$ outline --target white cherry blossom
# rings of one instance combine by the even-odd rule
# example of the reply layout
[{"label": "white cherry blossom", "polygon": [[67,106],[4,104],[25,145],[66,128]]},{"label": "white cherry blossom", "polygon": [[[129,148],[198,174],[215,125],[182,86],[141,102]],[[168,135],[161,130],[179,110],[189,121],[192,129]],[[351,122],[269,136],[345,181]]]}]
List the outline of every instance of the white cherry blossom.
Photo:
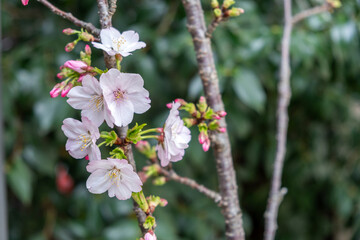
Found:
[{"label": "white cherry blossom", "polygon": [[180,103],[173,103],[168,117],[165,123],[163,130],[163,140],[159,142],[156,148],[158,152],[158,156],[163,167],[168,165],[170,161],[171,162],[176,162],[181,160],[185,154],[185,150],[188,146],[189,141],[191,140],[191,136],[190,131],[187,127],[184,126],[184,123],[179,116],[178,108],[180,107]]},{"label": "white cherry blossom", "polygon": [[100,126],[105,120],[109,127],[113,128],[114,119],[113,118],[110,111],[105,103],[101,87],[99,81],[94,77],[90,75],[86,75],[82,81],[82,86],[77,86],[71,89],[67,96],[70,98],[66,101],[75,109],[82,110],[81,112],[82,116],[89,118],[96,126]]},{"label": "white cherry blossom", "polygon": [[139,41],[139,34],[132,30],[123,32],[122,34],[116,29],[112,27],[106,29],[102,29],[100,33],[101,43],[93,42],[92,43],[94,47],[104,50],[108,54],[112,56],[119,54],[125,57],[131,55],[131,51],[132,52],[138,49],[144,48],[147,45],[143,42]]},{"label": "white cherry blossom", "polygon": [[100,160],[90,161],[87,167],[87,171],[91,173],[91,174],[87,180],[86,185],[90,192],[96,194],[100,194],[108,191],[109,198],[116,196],[120,200],[125,200],[130,198],[133,192],[140,192],[141,190],[142,183],[138,175],[134,171],[132,166],[126,160],[122,159],[113,159],[109,158],[106,160]]},{"label": "white cherry blossom", "polygon": [[108,71],[100,76],[100,85],[103,91],[104,99],[109,109],[114,120],[115,125],[120,126],[118,127],[127,126],[133,119],[134,113],[140,114],[146,112],[150,107],[149,92],[143,88],[144,82],[142,78],[139,74],[122,73],[118,70],[113,68]]},{"label": "white cherry blossom", "polygon": [[77,120],[70,118],[65,119],[63,122],[62,129],[64,133],[68,139],[66,145],[66,149],[73,158],[80,159],[85,157],[88,155],[90,161],[95,160],[101,159],[101,155],[99,147],[96,145],[96,141],[100,136],[100,134],[97,126],[95,126],[87,117],[82,117],[82,121]]}]

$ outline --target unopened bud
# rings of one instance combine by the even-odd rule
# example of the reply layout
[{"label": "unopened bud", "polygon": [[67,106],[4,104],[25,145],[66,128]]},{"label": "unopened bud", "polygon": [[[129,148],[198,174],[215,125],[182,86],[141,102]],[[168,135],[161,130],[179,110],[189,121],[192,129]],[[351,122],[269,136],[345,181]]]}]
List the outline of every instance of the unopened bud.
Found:
[{"label": "unopened bud", "polygon": [[73,85],[74,84],[70,83],[66,85],[63,89],[61,93],[61,96],[64,97],[68,94],[68,92],[72,89]]},{"label": "unopened bud", "polygon": [[218,0],[212,0],[211,3],[212,8],[218,8],[219,7],[219,3]]},{"label": "unopened bud", "polygon": [[62,87],[60,83],[56,84],[50,92],[50,94],[51,98],[55,98],[56,97],[60,94]]},{"label": "unopened bud", "polygon": [[173,104],[172,103],[168,103],[167,105],[166,103],[166,107],[169,109],[171,109]]},{"label": "unopened bud", "polygon": [[197,105],[198,108],[201,113],[204,113],[207,109],[208,106],[206,101],[205,97],[201,96],[199,100],[199,103]]},{"label": "unopened bud", "polygon": [[87,32],[83,32],[79,34],[80,39],[84,41],[91,42],[95,40],[94,36]]},{"label": "unopened bud", "polygon": [[210,122],[208,126],[210,130],[217,130],[219,127],[219,122],[216,120],[214,120]]},{"label": "unopened bud", "polygon": [[83,73],[87,71],[89,66],[84,62],[83,61],[73,60],[69,60],[64,63],[64,67],[71,69],[76,72],[81,73]]},{"label": "unopened bud", "polygon": [[213,10],[215,11],[213,11],[216,18],[217,18],[221,17],[222,13],[221,9],[217,8],[215,9]]},{"label": "unopened bud", "polygon": [[218,111],[217,114],[221,117],[225,117],[227,114],[227,112],[223,111]]},{"label": "unopened bud", "polygon": [[141,153],[143,153],[151,148],[151,147],[148,141],[141,140],[137,142],[135,146]]},{"label": "unopened bud", "polygon": [[226,128],[222,127],[219,127],[218,130],[220,133],[225,133],[226,132]]},{"label": "unopened bud", "polygon": [[68,35],[72,35],[77,33],[78,31],[75,30],[70,28],[65,28],[67,29],[63,29],[63,34]]},{"label": "unopened bud", "polygon": [[203,151],[206,152],[209,150],[210,146],[210,139],[209,138],[205,141],[206,142],[202,144]]},{"label": "unopened bud", "polygon": [[179,104],[184,105],[188,103],[183,99],[177,98],[179,99],[175,99],[174,102],[177,103],[181,103]]},{"label": "unopened bud", "polygon": [[240,15],[240,14],[244,13],[244,10],[241,8],[233,8],[228,11],[228,15],[231,17],[235,17]]},{"label": "unopened bud", "polygon": [[70,52],[75,48],[76,44],[75,42],[70,42],[72,43],[68,43],[65,47],[65,50],[66,52]]},{"label": "unopened bud", "polygon": [[341,1],[337,0],[327,0],[327,3],[333,8],[340,8],[342,6]]},{"label": "unopened bud", "polygon": [[153,180],[153,184],[159,186],[164,185],[166,182],[166,178],[163,176],[159,176],[161,177],[158,177]]},{"label": "unopened bud", "polygon": [[90,56],[92,52],[91,53],[91,49],[89,45],[86,45],[85,48],[85,53]]},{"label": "unopened bud", "polygon": [[64,78],[63,73],[58,73],[57,76],[59,79],[63,79]]},{"label": "unopened bud", "polygon": [[227,9],[234,4],[235,4],[235,0],[224,0],[223,5],[224,8]]},{"label": "unopened bud", "polygon": [[201,132],[200,133],[198,137],[198,140],[200,144],[204,144],[208,138],[207,133],[208,132],[203,131]]},{"label": "unopened bud", "polygon": [[160,201],[159,205],[162,207],[165,207],[168,203],[169,202],[165,199],[161,198]]}]

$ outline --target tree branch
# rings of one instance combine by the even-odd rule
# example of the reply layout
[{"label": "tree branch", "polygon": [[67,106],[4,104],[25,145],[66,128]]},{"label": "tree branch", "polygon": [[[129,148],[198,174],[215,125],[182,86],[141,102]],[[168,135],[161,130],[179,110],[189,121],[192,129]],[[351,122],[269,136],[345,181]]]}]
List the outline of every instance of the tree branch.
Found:
[{"label": "tree branch", "polygon": [[299,22],[309,17],[320,13],[327,12],[333,8],[327,3],[325,3],[325,4],[308,9],[301,12],[293,16],[292,21],[292,25],[294,25]]},{"label": "tree branch", "polygon": [[54,13],[74,23],[75,25],[85,29],[90,33],[98,37],[100,33],[100,30],[93,25],[93,24],[80,20],[75,17],[70,13],[65,12],[56,7],[46,0],[36,0],[48,8]]},{"label": "tree branch", "polygon": [[306,18],[332,9],[332,7],[327,3],[320,6],[309,9],[299,13],[292,17],[291,6],[291,0],[284,0],[284,7],[285,23],[282,41],[281,58],[281,69],[280,80],[278,84],[278,95],[277,118],[277,132],[276,134],[277,144],[273,174],[270,193],[267,208],[265,214],[265,225],[264,240],[274,240],[277,228],[277,218],[280,204],[287,191],[287,188],[281,188],[281,180],[282,174],[286,151],[288,124],[289,119],[288,112],[288,108],[291,97],[290,74],[291,76],[290,61],[290,50],[291,34],[294,23],[295,24]]},{"label": "tree branch", "polygon": [[[245,239],[245,234],[243,229],[242,214],[239,205],[236,177],[231,154],[231,146],[227,132],[223,133],[213,132],[210,137],[216,161],[216,165],[219,182],[220,195],[222,196],[222,213],[225,219],[226,231],[226,236],[228,240],[241,240]],[[187,26],[193,40],[199,71],[207,101],[211,108],[215,111],[224,110],[224,106],[219,89],[218,79],[211,47],[210,39],[205,36],[206,30],[203,11],[200,0],[182,0],[187,17]],[[221,126],[226,127],[226,121],[223,119],[219,121]]]},{"label": "tree branch", "polygon": [[179,176],[175,171],[171,170],[166,170],[166,169],[159,166],[160,172],[163,175],[169,179],[180,183],[188,186],[198,191],[211,199],[213,199],[220,207],[222,204],[221,199],[222,199],[220,194],[212,190],[211,190],[200,184],[199,184],[193,180],[188,178]]},{"label": "tree branch", "polygon": [[207,38],[211,38],[213,33],[217,27],[220,23],[226,20],[227,19],[221,18],[214,18],[210,25],[208,27],[206,32],[206,36]]},{"label": "tree branch", "polygon": [[[107,0],[97,0],[98,4],[99,14],[99,18],[101,26],[102,29],[111,27],[112,25],[111,21],[113,16],[109,15],[108,9],[108,5]],[[137,218],[139,226],[141,230],[143,235],[146,234],[147,230],[145,229],[143,225],[146,219],[146,214],[138,205],[135,201],[133,202],[134,206],[133,209]],[[127,159],[132,166],[135,172],[136,172],[136,164],[133,156],[132,147],[131,145],[127,145],[124,150],[125,154],[127,157]],[[105,64],[108,69],[117,67],[116,66],[116,62],[115,57],[113,57],[109,56],[105,51],[104,53],[104,58]],[[127,133],[128,127],[120,127],[116,129],[121,138],[123,139],[125,138]]]},{"label": "tree branch", "polygon": [[110,0],[109,15],[111,17],[115,14],[117,6],[117,0]]}]

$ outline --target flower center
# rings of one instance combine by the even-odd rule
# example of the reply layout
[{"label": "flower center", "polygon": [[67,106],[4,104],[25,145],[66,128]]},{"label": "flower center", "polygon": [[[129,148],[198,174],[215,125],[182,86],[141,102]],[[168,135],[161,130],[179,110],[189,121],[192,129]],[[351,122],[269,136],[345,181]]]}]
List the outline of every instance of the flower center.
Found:
[{"label": "flower center", "polygon": [[79,144],[81,144],[80,150],[82,151],[92,144],[92,140],[90,135],[88,134],[81,134],[80,136],[79,134],[78,140],[77,138]]},{"label": "flower center", "polygon": [[118,37],[120,38],[113,38],[112,41],[114,50],[119,51],[121,48],[126,42],[125,38],[122,36]]},{"label": "flower center", "polygon": [[113,92],[115,99],[116,100],[120,100],[124,98],[124,92],[119,89]]},{"label": "flower center", "polygon": [[178,130],[177,132],[178,128],[178,125],[180,124],[176,123],[172,125],[171,128],[171,136],[173,139],[176,138],[177,134]]},{"label": "flower center", "polygon": [[120,178],[121,181],[122,179],[121,170],[116,168],[115,166],[111,171],[109,171],[108,175],[113,182],[113,183]]},{"label": "flower center", "polygon": [[99,96],[100,95],[94,95],[89,101],[90,105],[90,109],[94,111],[101,111],[103,109],[104,101],[103,95]]}]

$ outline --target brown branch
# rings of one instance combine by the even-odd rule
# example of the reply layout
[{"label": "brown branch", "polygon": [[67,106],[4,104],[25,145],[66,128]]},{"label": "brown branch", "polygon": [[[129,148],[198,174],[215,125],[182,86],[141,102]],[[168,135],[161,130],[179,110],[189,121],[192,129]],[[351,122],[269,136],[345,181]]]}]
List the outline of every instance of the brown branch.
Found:
[{"label": "brown branch", "polygon": [[77,26],[81,27],[85,29],[89,32],[97,37],[99,36],[100,32],[101,31],[92,24],[78,19],[71,14],[72,13],[65,12],[56,7],[46,0],[36,0],[41,3],[51,10],[54,13],[72,22]]},{"label": "brown branch", "polygon": [[291,97],[290,74],[291,76],[290,61],[290,50],[291,34],[293,25],[306,18],[332,9],[330,5],[326,3],[323,5],[309,9],[299,13],[292,17],[291,8],[291,0],[284,0],[284,7],[285,23],[282,41],[281,58],[281,69],[280,80],[278,84],[278,95],[277,118],[277,131],[276,135],[277,141],[277,147],[275,157],[274,169],[273,174],[270,193],[267,208],[265,214],[265,225],[264,240],[274,240],[277,228],[277,218],[280,204],[287,191],[287,188],[281,188],[281,180],[282,174],[286,151],[288,124],[289,119],[288,112],[288,108]]},{"label": "brown branch", "polygon": [[278,84],[278,94],[277,119],[277,145],[273,175],[271,189],[267,207],[265,214],[265,225],[264,240],[274,240],[277,227],[277,218],[279,206],[286,191],[281,189],[281,179],[286,149],[288,122],[288,107],[291,95],[290,80],[290,57],[289,53],[290,49],[291,34],[292,28],[291,0],[284,0],[285,27],[282,40],[281,59],[281,71],[280,80]]},{"label": "brown branch", "polygon": [[111,17],[115,14],[117,6],[117,0],[110,0],[109,15]]},{"label": "brown branch", "polygon": [[213,33],[218,25],[222,22],[225,21],[223,18],[214,18],[210,25],[208,27],[206,32],[206,36],[207,38],[211,38]]},{"label": "brown branch", "polygon": [[[111,27],[112,25],[111,21],[113,16],[109,15],[108,9],[108,5],[107,0],[97,0],[99,12],[99,18],[101,26],[102,29]],[[143,225],[145,221],[147,216],[145,212],[141,209],[135,201],[133,202],[134,206],[133,209],[137,218],[139,226],[144,236],[145,233],[146,235],[147,230],[145,229]],[[126,155],[129,162],[132,166],[135,172],[136,170],[136,164],[133,156],[132,147],[131,145],[126,145],[124,148],[125,155]],[[116,62],[115,57],[113,57],[109,56],[105,51],[104,53],[104,58],[105,64],[108,69],[116,67]],[[126,135],[128,127],[120,127],[116,129],[118,133],[122,139],[126,137]]]},{"label": "brown branch", "polygon": [[331,5],[330,5],[327,3],[325,3],[325,4],[308,9],[301,12],[297,14],[292,17],[292,25],[294,25],[299,22],[311,16],[325,12],[327,12],[332,9]]},{"label": "brown branch", "polygon": [[220,206],[222,205],[221,199],[222,199],[220,194],[214,191],[207,188],[203,185],[199,184],[193,180],[188,178],[179,176],[175,171],[171,170],[165,170],[167,169],[159,167],[159,173],[163,175],[169,179],[180,183],[188,186],[198,191],[211,199]]},{"label": "brown branch", "polygon": [[[228,240],[244,240],[245,236],[243,228],[242,215],[239,205],[239,201],[237,188],[236,177],[231,154],[231,147],[228,135],[227,133],[221,133],[215,132],[211,134],[212,148],[214,152],[219,183],[220,194],[222,198],[223,205],[221,206],[223,215],[225,219],[226,231],[226,236]],[[201,77],[207,102],[214,111],[225,110],[219,89],[218,78],[211,47],[210,39],[205,36],[206,30],[203,12],[200,0],[182,0],[187,17],[187,26],[193,40],[200,76]],[[226,121],[223,119],[219,121],[219,125],[226,127]]]}]

